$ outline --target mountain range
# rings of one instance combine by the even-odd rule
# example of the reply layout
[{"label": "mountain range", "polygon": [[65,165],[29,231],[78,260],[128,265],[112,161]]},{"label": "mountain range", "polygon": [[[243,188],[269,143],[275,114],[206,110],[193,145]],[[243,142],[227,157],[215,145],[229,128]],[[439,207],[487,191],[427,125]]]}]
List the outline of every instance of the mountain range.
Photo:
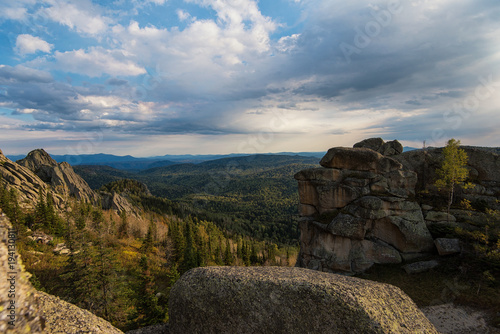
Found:
[{"label": "mountain range", "polygon": [[[190,155],[192,154],[178,155],[170,155],[147,157],[134,157],[130,155],[120,156],[109,154],[100,153],[98,154],[69,155],[50,155],[57,163],[66,162],[73,166],[84,165],[103,165],[123,170],[137,171],[177,164],[191,163],[196,164],[209,161],[226,158],[232,158],[248,156],[250,154],[240,154],[236,153],[223,155],[224,154]],[[300,152],[296,153],[288,152],[282,152],[278,153],[266,153],[263,155],[279,155],[311,157],[321,158],[326,152]],[[6,155],[6,157],[13,161],[23,159],[26,155]]]}]

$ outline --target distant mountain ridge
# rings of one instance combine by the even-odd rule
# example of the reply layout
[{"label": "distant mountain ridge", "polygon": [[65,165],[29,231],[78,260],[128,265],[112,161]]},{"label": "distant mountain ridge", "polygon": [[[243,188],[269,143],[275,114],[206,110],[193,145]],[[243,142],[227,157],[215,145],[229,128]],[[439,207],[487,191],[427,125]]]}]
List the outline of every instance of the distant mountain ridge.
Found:
[{"label": "distant mountain ridge", "polygon": [[[227,158],[235,158],[248,156],[252,154],[223,154],[193,155],[189,154],[181,155],[169,155],[138,158],[130,155],[120,156],[109,154],[100,153],[98,154],[74,155],[50,155],[57,163],[66,162],[73,166],[86,165],[99,165],[108,166],[116,169],[132,171],[139,171],[159,167],[163,167],[178,164],[192,163],[197,164],[209,161]],[[275,155],[296,156],[321,158],[326,152],[281,152],[279,153],[263,153],[254,155]],[[6,155],[10,160],[15,161],[25,158],[25,155]]]}]

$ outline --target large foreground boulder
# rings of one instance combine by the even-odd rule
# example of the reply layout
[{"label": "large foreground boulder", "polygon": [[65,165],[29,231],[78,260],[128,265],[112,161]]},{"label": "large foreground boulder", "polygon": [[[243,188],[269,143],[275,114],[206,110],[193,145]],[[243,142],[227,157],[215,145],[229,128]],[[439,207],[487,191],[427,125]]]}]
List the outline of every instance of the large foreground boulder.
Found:
[{"label": "large foreground boulder", "polygon": [[439,333],[409,297],[396,287],[371,281],[299,268],[277,267],[206,267],[193,269],[182,276],[172,288],[170,296],[170,334],[197,333],[335,333]]}]

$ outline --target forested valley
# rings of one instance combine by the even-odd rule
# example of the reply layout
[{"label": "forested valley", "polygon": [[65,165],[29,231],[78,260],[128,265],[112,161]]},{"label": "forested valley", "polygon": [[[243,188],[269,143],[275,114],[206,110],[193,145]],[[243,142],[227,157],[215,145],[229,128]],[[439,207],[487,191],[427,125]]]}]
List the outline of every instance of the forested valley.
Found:
[{"label": "forested valley", "polygon": [[68,197],[60,204],[50,191],[40,191],[32,208],[23,206],[16,189],[8,189],[0,178],[0,207],[18,231],[18,248],[26,269],[32,274],[31,282],[39,290],[58,296],[107,320],[121,330],[129,330],[168,321],[168,297],[170,289],[178,278],[189,269],[200,266],[223,265],[256,266],[266,265],[293,266],[297,255],[297,189],[293,174],[299,170],[313,165],[317,159],[300,157],[257,157],[249,158],[231,158],[194,165],[190,164],[161,167],[136,173],[126,172],[103,166],[84,166],[75,168],[99,194],[119,194],[130,203],[132,210],[103,209],[100,205]]}]

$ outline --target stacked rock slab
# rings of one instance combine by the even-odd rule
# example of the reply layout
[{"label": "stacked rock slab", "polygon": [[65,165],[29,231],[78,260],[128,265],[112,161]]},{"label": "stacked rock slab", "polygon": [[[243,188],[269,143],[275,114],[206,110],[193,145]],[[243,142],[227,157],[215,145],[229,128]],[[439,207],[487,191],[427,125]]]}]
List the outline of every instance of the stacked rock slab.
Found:
[{"label": "stacked rock slab", "polygon": [[414,199],[417,176],[415,172],[404,170],[402,164],[392,158],[365,147],[348,148],[339,147],[330,149],[320,162],[322,167],[303,170],[295,175],[299,187],[300,209],[301,250],[298,257],[297,266],[323,271],[332,272],[358,273],[364,271],[376,263],[400,263],[405,257],[430,251],[434,248],[433,240],[425,224],[420,206]]}]

